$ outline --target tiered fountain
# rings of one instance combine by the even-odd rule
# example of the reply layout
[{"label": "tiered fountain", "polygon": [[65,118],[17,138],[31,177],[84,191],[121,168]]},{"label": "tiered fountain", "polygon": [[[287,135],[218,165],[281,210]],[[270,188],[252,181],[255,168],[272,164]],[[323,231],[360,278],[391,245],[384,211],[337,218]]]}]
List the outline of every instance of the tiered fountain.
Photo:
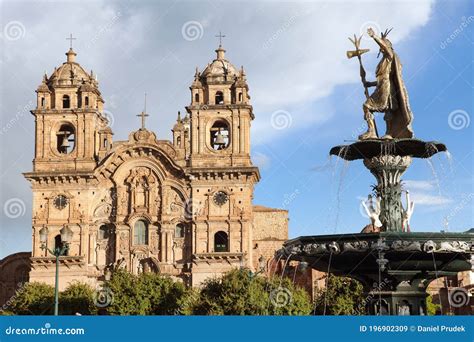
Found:
[{"label": "tiered fountain", "polygon": [[[364,69],[360,63],[361,77],[366,90],[367,100],[363,106],[369,129],[353,144],[333,147],[329,153],[349,161],[362,159],[366,168],[375,176],[377,182],[371,202],[365,206],[372,223],[365,227],[361,233],[332,235],[303,236],[287,241],[278,253],[278,257],[305,262],[314,269],[340,276],[345,276],[360,280],[367,295],[366,310],[367,314],[412,315],[426,315],[426,289],[430,282],[436,278],[455,275],[462,271],[471,270],[474,266],[474,235],[467,233],[425,233],[410,232],[409,223],[414,204],[408,199],[404,209],[402,202],[402,186],[401,177],[411,163],[413,158],[429,158],[439,152],[446,151],[446,146],[437,142],[426,142],[414,138],[411,126],[412,116],[405,88],[401,76],[401,66],[385,31],[379,39],[370,28],[367,32],[377,43],[383,56],[377,68],[377,82],[366,82]],[[373,116],[374,111],[384,112],[387,129],[386,135],[379,139]],[[348,52],[348,57],[358,56],[359,62],[361,54],[368,51],[359,49],[360,38],[354,38],[355,50]],[[367,89],[375,85],[375,90],[369,97]]]}]

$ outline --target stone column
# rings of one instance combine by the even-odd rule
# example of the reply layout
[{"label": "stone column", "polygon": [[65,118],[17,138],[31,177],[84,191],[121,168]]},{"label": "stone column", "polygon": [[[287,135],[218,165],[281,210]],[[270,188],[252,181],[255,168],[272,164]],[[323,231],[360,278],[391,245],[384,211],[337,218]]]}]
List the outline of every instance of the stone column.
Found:
[{"label": "stone column", "polygon": [[387,154],[383,154],[369,159],[364,159],[364,164],[377,179],[377,185],[375,188],[376,194],[380,199],[380,220],[382,224],[381,230],[386,231],[402,231],[402,209],[401,194],[401,177],[411,163],[411,156],[398,156]]}]

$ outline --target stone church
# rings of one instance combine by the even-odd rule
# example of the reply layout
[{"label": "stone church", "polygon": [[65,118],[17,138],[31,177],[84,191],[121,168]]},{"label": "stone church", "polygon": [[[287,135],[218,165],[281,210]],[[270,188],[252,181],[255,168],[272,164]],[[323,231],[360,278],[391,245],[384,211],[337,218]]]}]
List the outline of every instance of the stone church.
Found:
[{"label": "stone church", "polygon": [[141,113],[141,127],[130,133],[127,140],[115,141],[104,110],[104,101],[95,75],[85,70],[76,60],[76,52],[71,48],[66,54],[67,60],[49,76],[45,75],[37,90],[37,106],[32,112],[35,122],[35,150],[32,171],[23,174],[31,184],[33,195],[32,230],[32,252],[17,253],[0,260],[0,280],[2,303],[8,299],[19,281],[29,280],[54,284],[55,260],[41,245],[40,232],[47,235],[47,247],[51,249],[62,245],[60,230],[66,227],[73,233],[67,254],[60,258],[60,289],[73,280],[89,283],[93,286],[109,272],[121,267],[133,273],[154,272],[170,275],[189,285],[198,286],[207,278],[243,266],[255,270],[259,259],[269,263],[274,253],[288,237],[288,211],[253,205],[252,200],[255,186],[260,179],[259,169],[252,164],[250,153],[251,142],[250,129],[254,116],[244,69],[238,69],[226,59],[224,47],[219,46],[214,60],[201,71],[196,69],[190,88],[190,102],[184,115],[179,114],[172,130],[172,141],[161,139],[146,124],[146,110]]}]

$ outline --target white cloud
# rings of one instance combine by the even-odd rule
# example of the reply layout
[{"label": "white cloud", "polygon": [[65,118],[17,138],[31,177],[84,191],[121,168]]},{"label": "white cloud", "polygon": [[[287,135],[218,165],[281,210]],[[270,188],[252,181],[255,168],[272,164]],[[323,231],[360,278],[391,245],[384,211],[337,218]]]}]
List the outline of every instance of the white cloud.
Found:
[{"label": "white cloud", "polygon": [[252,160],[253,164],[261,169],[267,169],[270,167],[271,163],[271,158],[267,155],[260,152],[254,152],[256,153],[252,153]]},{"label": "white cloud", "polygon": [[430,181],[416,180],[403,180],[403,188],[409,191],[411,198],[415,203],[415,205],[426,206],[444,206],[453,202],[453,200],[444,196],[440,194],[434,181]]},{"label": "white cloud", "polygon": [[439,195],[434,195],[423,193],[413,192],[415,193],[411,193],[412,200],[415,202],[415,205],[428,206],[443,206],[447,204],[453,203],[452,199]]},{"label": "white cloud", "polygon": [[404,180],[403,183],[404,188],[410,190],[408,191],[419,190],[423,190],[425,191],[434,189],[434,182],[430,181],[426,181],[422,180],[423,181],[417,180]]}]

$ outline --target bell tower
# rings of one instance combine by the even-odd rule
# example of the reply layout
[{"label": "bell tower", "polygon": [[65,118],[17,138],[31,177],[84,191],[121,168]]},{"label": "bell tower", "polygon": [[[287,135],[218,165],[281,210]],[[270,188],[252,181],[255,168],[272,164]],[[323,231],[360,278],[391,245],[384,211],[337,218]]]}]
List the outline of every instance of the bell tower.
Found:
[{"label": "bell tower", "polygon": [[54,70],[50,78],[45,74],[41,83],[37,89],[37,108],[31,111],[35,118],[36,133],[35,140],[35,157],[33,163],[35,172],[74,171],[91,171],[97,166],[97,162],[104,156],[110,148],[112,141],[112,132],[103,113],[103,101],[98,86],[97,78],[92,71],[88,73],[75,60],[77,54],[71,47],[66,54],[67,58],[63,64]]},{"label": "bell tower", "polygon": [[225,49],[219,44],[216,57],[201,73],[197,68],[191,88],[191,104],[186,108],[190,116],[191,122],[191,151],[190,158],[191,166],[196,167],[223,166],[250,166],[250,128],[251,122],[254,118],[244,69],[237,70],[225,57]]},{"label": "bell tower", "polygon": [[[208,277],[217,272],[225,272],[234,267],[244,266],[253,269],[253,248],[252,242],[253,230],[253,210],[252,201],[255,183],[259,181],[260,175],[257,167],[253,166],[250,157],[250,124],[254,118],[244,69],[237,70],[225,57],[225,50],[220,43],[216,51],[216,58],[201,72],[196,70],[191,88],[191,104],[186,107],[189,116],[190,140],[189,166],[193,222],[193,251],[192,284],[199,284]],[[221,260],[218,267],[214,265],[217,260]]]}]

